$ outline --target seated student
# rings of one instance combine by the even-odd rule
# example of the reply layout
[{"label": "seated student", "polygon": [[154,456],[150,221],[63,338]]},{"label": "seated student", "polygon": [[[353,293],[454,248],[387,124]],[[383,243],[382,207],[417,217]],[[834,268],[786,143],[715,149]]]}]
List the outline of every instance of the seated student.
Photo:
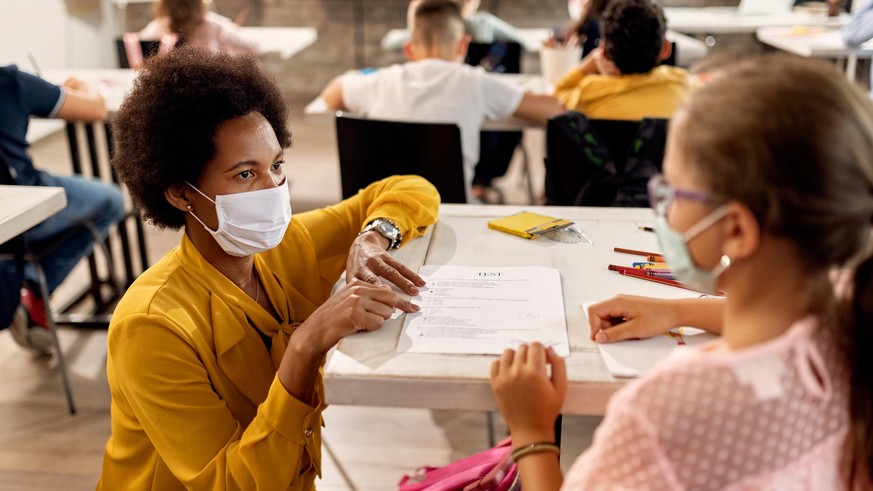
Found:
[{"label": "seated student", "polygon": [[[283,166],[291,138],[282,93],[252,57],[240,57],[183,47],[149,61],[113,122],[116,150],[112,164],[146,218],[161,228],[184,229],[180,244],[134,282],[117,306],[109,328],[107,374],[112,397],[111,430],[98,489],[199,490],[252,489],[315,490],[314,481],[321,472],[321,426],[325,404],[321,370],[326,354],[339,340],[358,331],[379,329],[398,307],[408,313],[419,309],[378,280],[381,276],[412,296],[425,281],[385,252],[419,237],[437,218],[439,197],[432,185],[416,176],[396,176],[371,184],[356,195],[330,207],[292,215],[288,185]],[[345,271],[347,284],[331,296],[332,287]]]},{"label": "seated student", "polygon": [[[472,182],[471,199],[478,201],[502,204],[504,199],[501,191],[493,185],[493,181],[506,173],[522,136],[522,132],[481,132],[479,153]],[[464,20],[466,33],[470,36],[471,42],[486,44],[498,42],[514,42],[524,45],[524,39],[517,29],[490,13],[478,11],[480,0],[460,0],[459,3]],[[413,27],[415,10],[421,0],[410,0],[407,13],[407,30],[398,33],[392,31],[382,39],[382,48],[386,50],[400,50],[409,40],[409,35]],[[495,46],[479,60],[468,60],[465,54],[465,61],[482,67],[489,71],[497,71],[503,67],[505,52],[499,46]]]},{"label": "seated student", "polygon": [[479,155],[479,134],[482,123],[487,119],[498,120],[516,116],[545,125],[549,117],[564,110],[554,97],[526,93],[517,87],[481,69],[462,64],[470,37],[465,36],[463,23],[458,3],[452,0],[422,0],[414,11],[411,40],[403,46],[409,62],[388,67],[367,75],[353,74],[337,77],[323,91],[322,96],[330,108],[338,110],[343,109],[380,119],[428,122],[454,122],[460,126],[467,187],[469,189]]},{"label": "seated student", "polygon": [[592,119],[638,120],[647,117],[669,118],[689,94],[687,70],[658,63],[669,56],[671,45],[665,38],[666,26],[663,9],[650,0],[611,0],[601,19],[602,43],[575,68],[555,85],[555,94],[568,109],[577,110]]},{"label": "seated student", "polygon": [[[671,124],[663,175],[653,178],[650,188],[662,253],[680,280],[702,291],[725,290],[726,299],[705,303],[701,312],[672,322],[698,322],[721,331],[721,340],[662,362],[652,373],[626,386],[612,397],[592,443],[563,479],[550,445],[538,443],[554,441],[553,424],[563,404],[567,383],[565,362],[538,343],[508,351],[492,366],[492,388],[518,449],[534,444],[519,461],[523,489],[870,489],[873,464],[873,371],[869,362],[870,328],[873,323],[873,258],[869,252],[873,205],[873,106],[835,67],[785,55],[750,59],[725,68],[691,96]],[[598,333],[612,331],[602,324],[643,317],[655,306],[633,301],[592,308]],[[835,295],[831,273],[837,267],[855,271],[851,287]]]},{"label": "seated student", "polygon": [[[34,242],[61,236],[85,221],[90,221],[105,237],[110,226],[122,220],[124,210],[123,199],[118,187],[98,180],[72,175],[55,175],[36,168],[28,152],[29,144],[26,139],[30,116],[72,120],[97,121],[106,118],[105,102],[99,92],[78,79],[70,78],[60,87],[21,71],[14,65],[0,67],[0,151],[17,185],[33,186],[60,186],[66,193],[67,207],[25,233],[26,240]],[[25,283],[21,289],[21,303],[9,328],[14,338],[21,346],[43,352],[50,347],[52,339],[48,330],[45,312],[47,299],[41,298],[36,272],[29,266],[25,266]],[[83,229],[78,233],[72,235],[40,262],[45,273],[49,294],[55,290],[79,261],[91,252],[94,238],[88,230]],[[0,261],[0,266],[11,271],[18,266],[11,261]],[[2,285],[6,288],[18,289],[21,285]]]},{"label": "seated student", "polygon": [[215,51],[223,50],[233,54],[256,54],[260,51],[258,44],[242,35],[240,27],[231,20],[208,10],[205,0],[161,0],[156,6],[156,17],[138,34],[141,40],[162,40],[162,50],[166,46],[172,47],[178,44],[185,44]]},{"label": "seated student", "polygon": [[[471,37],[471,42],[487,44],[501,41],[518,43],[524,45],[525,40],[516,28],[490,13],[478,10],[480,6],[480,0],[457,0],[460,6],[466,33]],[[407,30],[401,35],[384,37],[381,44],[383,50],[400,50],[409,40],[409,34],[412,29],[415,9],[421,0],[411,0],[407,11]]]},{"label": "seated student", "polygon": [[[845,43],[850,46],[857,46],[873,39],[873,0],[867,0],[869,3],[852,13],[850,21],[842,27],[842,36]],[[873,67],[871,67],[871,85],[873,85]],[[873,89],[870,94],[873,95]]]}]

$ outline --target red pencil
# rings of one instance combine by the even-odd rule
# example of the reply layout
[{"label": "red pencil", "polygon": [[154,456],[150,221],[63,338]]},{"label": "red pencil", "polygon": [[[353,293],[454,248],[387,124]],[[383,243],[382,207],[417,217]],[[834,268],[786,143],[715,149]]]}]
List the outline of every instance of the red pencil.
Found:
[{"label": "red pencil", "polygon": [[[640,270],[633,268],[628,268],[614,265],[610,265],[609,269],[617,272],[622,275],[628,276],[667,285],[681,288],[693,291],[697,291],[686,286],[680,282],[675,280],[672,280],[650,275],[649,272]],[[724,297],[724,291],[718,291],[717,294]]]}]

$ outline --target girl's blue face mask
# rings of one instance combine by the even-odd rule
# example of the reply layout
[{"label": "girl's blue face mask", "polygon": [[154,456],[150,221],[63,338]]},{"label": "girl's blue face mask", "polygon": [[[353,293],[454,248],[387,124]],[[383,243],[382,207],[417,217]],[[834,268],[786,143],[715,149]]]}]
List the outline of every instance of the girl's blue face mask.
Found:
[{"label": "girl's blue face mask", "polygon": [[718,277],[730,266],[730,257],[723,255],[718,265],[711,270],[703,269],[696,265],[688,247],[688,242],[723,218],[727,215],[727,204],[722,205],[711,212],[683,233],[677,231],[670,227],[666,216],[672,202],[676,197],[704,202],[712,202],[711,196],[700,192],[671,188],[660,174],[650,178],[648,191],[651,204],[656,213],[656,224],[655,231],[663,255],[670,268],[671,273],[680,281],[690,288],[705,293],[716,293]]}]

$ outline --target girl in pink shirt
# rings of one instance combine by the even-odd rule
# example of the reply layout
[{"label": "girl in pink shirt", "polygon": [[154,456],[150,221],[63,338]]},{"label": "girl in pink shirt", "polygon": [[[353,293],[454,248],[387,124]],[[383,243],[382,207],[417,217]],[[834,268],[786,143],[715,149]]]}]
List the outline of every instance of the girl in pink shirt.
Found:
[{"label": "girl in pink shirt", "polygon": [[[511,430],[524,490],[583,490],[647,489],[816,490],[869,489],[873,455],[873,359],[869,354],[873,333],[873,258],[865,256],[873,220],[873,109],[863,93],[832,67],[798,58],[771,56],[736,63],[718,73],[685,104],[671,124],[662,176],[653,177],[649,192],[658,220],[657,232],[663,253],[680,280],[700,291],[727,291],[725,301],[675,303],[620,297],[592,307],[589,314],[595,339],[605,341],[622,329],[654,333],[639,321],[652,320],[662,328],[694,323],[722,333],[720,342],[664,361],[648,376],[627,385],[612,398],[592,444],[563,479],[555,454],[546,451],[554,440],[553,424],[563,405],[567,382],[564,361],[538,344],[507,351],[492,367],[492,385],[499,407]],[[828,274],[837,267],[855,270],[849,292],[836,296]]]},{"label": "girl in pink shirt", "polygon": [[181,38],[186,44],[214,51],[226,51],[232,54],[257,54],[259,50],[258,43],[244,37],[239,26],[229,19],[208,10],[203,0],[161,0],[156,7],[157,17],[138,34],[142,40],[161,40],[162,50],[165,46],[171,49]]}]

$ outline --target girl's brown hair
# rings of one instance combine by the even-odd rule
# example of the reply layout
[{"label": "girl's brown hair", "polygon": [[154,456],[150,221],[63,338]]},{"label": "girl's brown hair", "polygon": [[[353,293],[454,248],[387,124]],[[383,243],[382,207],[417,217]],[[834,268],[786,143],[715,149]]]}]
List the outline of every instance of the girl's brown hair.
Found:
[{"label": "girl's brown hair", "polygon": [[206,3],[202,0],[161,0],[156,6],[156,12],[158,16],[165,16],[169,18],[171,31],[184,37],[190,33],[202,20],[206,13]]},{"label": "girl's brown hair", "polygon": [[[737,62],[718,71],[707,85],[694,94],[682,111],[680,151],[714,195],[744,203],[755,215],[764,233],[790,239],[806,257],[811,268],[820,266],[822,272],[828,268],[853,264],[867,248],[873,217],[873,102],[831,65],[783,55],[770,55]],[[854,293],[846,310],[848,317],[836,322],[851,371],[851,408],[857,468],[868,474],[873,465],[873,357],[867,352],[873,344],[873,257],[866,257],[855,272]]]}]

